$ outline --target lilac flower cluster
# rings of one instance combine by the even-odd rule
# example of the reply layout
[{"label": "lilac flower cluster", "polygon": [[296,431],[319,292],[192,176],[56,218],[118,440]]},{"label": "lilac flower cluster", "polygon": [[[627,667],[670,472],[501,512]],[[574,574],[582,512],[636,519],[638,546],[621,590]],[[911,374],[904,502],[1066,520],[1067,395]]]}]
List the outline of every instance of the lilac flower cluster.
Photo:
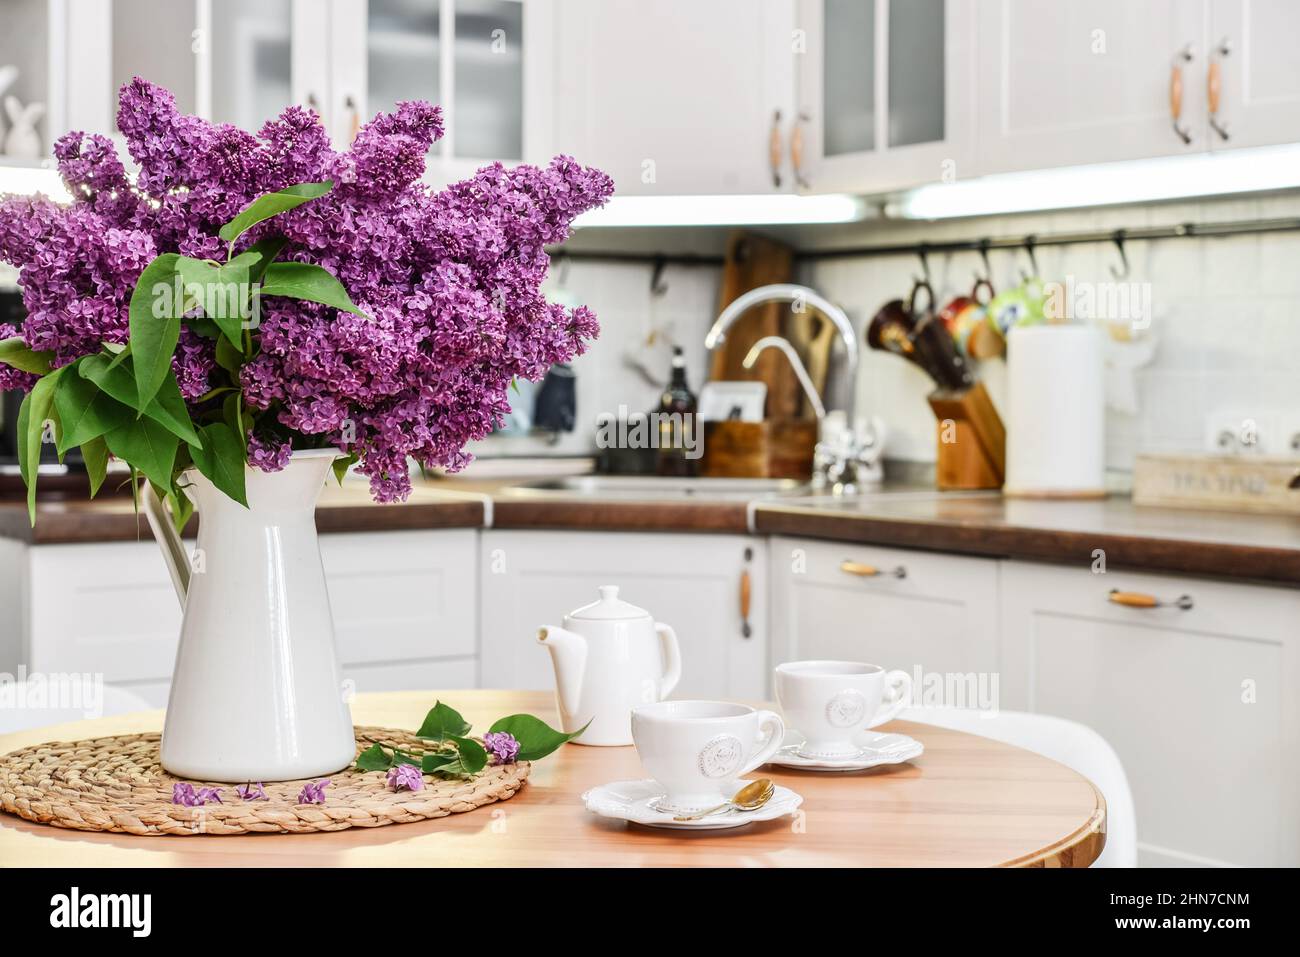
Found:
[{"label": "lilac flower cluster", "polygon": [[222,803],[221,794],[222,789],[213,787],[203,787],[195,789],[194,785],[188,782],[176,782],[173,786],[173,792],[172,803],[192,807],[203,806],[210,802]]},{"label": "lilac flower cluster", "polygon": [[387,786],[394,791],[408,790],[413,791],[423,789],[423,778],[420,770],[412,765],[403,763],[395,766],[389,770],[386,776]]},{"label": "lilac flower cluster", "polygon": [[297,804],[322,804],[326,803],[324,792],[325,788],[331,784],[331,780],[327,778],[305,784],[301,789],[297,797]]},{"label": "lilac flower cluster", "polygon": [[[249,444],[250,463],[267,471],[282,467],[291,448],[331,444],[358,455],[377,501],[401,500],[409,493],[408,456],[429,467],[462,468],[469,460],[464,444],[489,434],[507,410],[512,378],[538,379],[553,364],[580,354],[599,329],[591,311],[546,303],[539,290],[550,263],[543,246],[564,241],[576,216],[603,203],[614,191],[611,178],[561,155],[544,167],[484,167],[472,178],[435,193],[421,183],[427,151],[442,132],[442,112],[426,102],[408,102],[364,125],[348,150],[335,152],[316,114],[293,106],[254,134],[179,113],[168,91],[138,78],[121,88],[118,126],[140,171],[133,186],[109,139],[72,132],[58,141],[55,157],[75,202],[64,208],[42,197],[0,201],[0,258],[19,266],[28,317],[20,331],[30,348],[54,352],[56,366],[127,339],[129,298],[143,266],[163,251],[211,259],[225,256],[217,231],[256,196],[301,182],[333,181],[331,193],[250,230],[239,247],[273,234],[288,239],[282,258],[315,263],[336,274],[366,317],[291,299],[269,298],[262,303],[256,355],[242,367],[240,385],[259,426]],[[213,343],[186,330],[172,362],[183,394],[192,406],[208,390],[215,365]],[[31,387],[30,375],[0,370],[0,387]]]},{"label": "lilac flower cluster", "polygon": [[489,732],[484,737],[484,747],[492,757],[491,763],[495,765],[500,764],[515,763],[520,749],[519,741],[509,732]]}]

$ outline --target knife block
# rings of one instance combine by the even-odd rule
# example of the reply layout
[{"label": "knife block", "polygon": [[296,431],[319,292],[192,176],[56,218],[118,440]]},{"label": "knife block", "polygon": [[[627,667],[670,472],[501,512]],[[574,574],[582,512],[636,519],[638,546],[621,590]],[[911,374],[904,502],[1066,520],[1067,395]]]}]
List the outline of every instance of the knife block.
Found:
[{"label": "knife block", "polygon": [[936,485],[941,490],[1000,489],[1005,479],[1006,437],[1005,428],[982,383],[977,383],[972,387],[959,391],[940,390],[930,395],[928,401],[937,419],[937,450]]}]

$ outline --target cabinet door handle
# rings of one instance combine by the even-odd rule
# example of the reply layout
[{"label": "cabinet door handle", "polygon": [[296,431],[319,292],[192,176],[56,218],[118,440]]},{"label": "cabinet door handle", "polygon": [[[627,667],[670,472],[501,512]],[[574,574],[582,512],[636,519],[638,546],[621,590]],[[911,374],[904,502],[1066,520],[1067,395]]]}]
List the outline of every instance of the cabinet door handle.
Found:
[{"label": "cabinet door handle", "polygon": [[1210,127],[1226,142],[1230,138],[1226,121],[1220,121],[1218,117],[1221,102],[1222,84],[1222,74],[1220,60],[1231,52],[1229,42],[1226,37],[1212,52],[1207,72],[1207,99]]},{"label": "cabinet door handle", "polygon": [[907,574],[905,566],[900,565],[888,570],[871,565],[850,560],[841,561],[840,570],[844,573],[860,577],[868,577],[891,576],[898,579],[906,578]]},{"label": "cabinet door handle", "polygon": [[350,114],[349,143],[355,140],[359,132],[361,124],[360,112],[357,100],[349,93],[345,98],[344,105]]},{"label": "cabinet door handle", "polygon": [[752,634],[752,628],[749,620],[752,600],[752,579],[749,570],[745,569],[741,572],[740,583],[740,610],[742,622],[741,629],[743,638],[750,638]]},{"label": "cabinet door handle", "polygon": [[1183,83],[1182,66],[1193,59],[1190,44],[1177,53],[1174,58],[1172,68],[1169,94],[1170,100],[1170,109],[1173,129],[1185,145],[1193,141],[1190,133],[1178,124],[1181,117],[1183,94]]},{"label": "cabinet door handle", "polygon": [[805,127],[810,118],[809,114],[806,110],[800,112],[796,118],[792,128],[790,139],[790,154],[793,173],[796,184],[800,187],[805,189],[810,188],[810,182],[804,169],[805,137]]},{"label": "cabinet door handle", "polygon": [[1173,601],[1163,601],[1153,595],[1137,592],[1128,592],[1113,588],[1108,595],[1108,602],[1132,608],[1145,608],[1176,607],[1182,610],[1189,610],[1193,608],[1194,604],[1192,597],[1186,594],[1180,596]]},{"label": "cabinet door handle", "polygon": [[774,111],[769,138],[769,164],[774,188],[780,189],[782,182],[781,171],[783,148],[783,139],[781,131],[781,113],[779,109]]},{"label": "cabinet door handle", "polygon": [[320,113],[320,104],[318,98],[314,92],[308,92],[306,99],[306,104],[309,109],[319,115]]}]

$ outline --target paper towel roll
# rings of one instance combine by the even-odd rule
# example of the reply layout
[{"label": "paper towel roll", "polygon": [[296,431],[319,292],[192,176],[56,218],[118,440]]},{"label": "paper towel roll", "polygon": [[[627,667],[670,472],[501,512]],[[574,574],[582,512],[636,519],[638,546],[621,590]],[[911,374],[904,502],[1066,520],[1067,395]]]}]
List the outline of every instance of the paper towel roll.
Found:
[{"label": "paper towel roll", "polygon": [[1012,496],[1083,497],[1104,495],[1105,471],[1105,389],[1104,338],[1100,329],[1083,325],[1042,324],[1012,328],[1008,340],[1008,395],[1007,454],[1005,493]]}]

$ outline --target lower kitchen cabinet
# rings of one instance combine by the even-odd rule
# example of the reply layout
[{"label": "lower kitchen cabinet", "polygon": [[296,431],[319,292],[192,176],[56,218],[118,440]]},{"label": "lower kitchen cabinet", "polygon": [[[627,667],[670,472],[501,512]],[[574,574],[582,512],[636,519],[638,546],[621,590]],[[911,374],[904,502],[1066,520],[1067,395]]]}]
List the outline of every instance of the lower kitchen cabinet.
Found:
[{"label": "lower kitchen cabinet", "polygon": [[[889,669],[902,669],[914,675],[938,676],[958,695],[997,691],[986,680],[997,671],[998,561],[872,546],[775,537],[768,546],[773,586],[771,608],[774,658],[777,662],[804,659],[839,659],[870,662]],[[919,703],[977,705],[978,701],[923,701],[923,687],[914,689]],[[982,677],[986,678],[983,686],[964,679]]]},{"label": "lower kitchen cabinet", "polygon": [[[180,628],[181,610],[155,542],[140,542],[17,546],[0,551],[5,581],[22,583],[16,590],[18,614],[5,613],[0,648],[6,653],[0,671],[14,672],[20,663],[30,672],[100,674],[106,682],[126,686],[156,706],[165,706]],[[454,529],[322,535],[321,554],[329,586],[343,676],[359,691],[477,686],[477,529]]]},{"label": "lower kitchen cabinet", "polygon": [[[1123,763],[1135,798],[1140,859],[1142,865],[1300,865],[1300,698],[1294,691],[1300,684],[1300,591],[1115,571],[1099,575],[1086,570],[1007,561],[1002,575],[1004,706],[1072,718],[1095,729],[1111,743]],[[1163,603],[1157,607],[1127,607],[1108,601],[1111,589],[1153,596]]]},{"label": "lower kitchen cabinet", "polygon": [[763,540],[741,535],[498,530],[481,534],[481,679],[485,688],[553,689],[554,676],[549,653],[536,640],[540,626],[561,625],[564,614],[597,599],[599,585],[621,585],[619,597],[646,610],[675,631],[681,648],[682,676],[673,698],[716,697],[763,699],[768,691],[766,550]]}]

